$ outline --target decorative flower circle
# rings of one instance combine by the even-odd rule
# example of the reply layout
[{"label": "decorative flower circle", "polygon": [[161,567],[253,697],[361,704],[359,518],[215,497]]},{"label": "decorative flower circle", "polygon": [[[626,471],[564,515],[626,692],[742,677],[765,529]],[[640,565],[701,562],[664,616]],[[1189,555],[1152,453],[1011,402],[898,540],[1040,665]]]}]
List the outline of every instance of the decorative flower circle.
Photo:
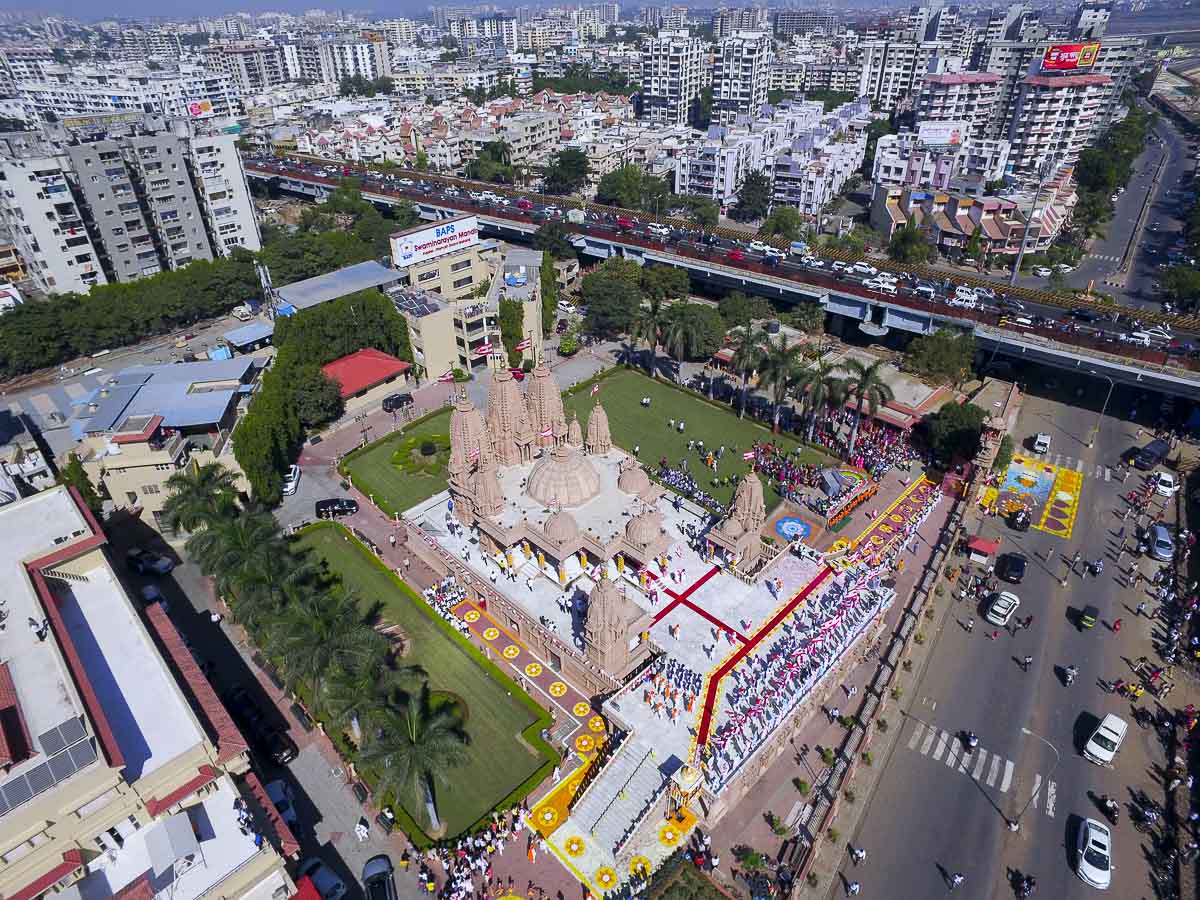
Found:
[{"label": "decorative flower circle", "polygon": [[541,808],[537,813],[538,822],[542,825],[548,827],[553,825],[559,820],[559,812],[555,807],[548,805]]},{"label": "decorative flower circle", "polygon": [[490,627],[483,631],[483,635],[484,639],[490,642],[496,640],[500,635],[499,629],[495,627]]},{"label": "decorative flower circle", "polygon": [[596,747],[595,741],[589,734],[582,734],[576,738],[575,745],[576,749],[583,754],[591,751]]},{"label": "decorative flower circle", "polygon": [[603,717],[599,715],[597,715],[590,718],[588,722],[588,726],[591,731],[597,733],[603,733],[605,730],[605,723]]},{"label": "decorative flower circle", "polygon": [[678,843],[682,836],[680,831],[673,825],[669,823],[661,826],[658,836],[660,843],[668,847],[673,847]]},{"label": "decorative flower circle", "polygon": [[549,693],[554,697],[562,697],[567,692],[568,688],[564,682],[560,681],[554,681],[549,687]]},{"label": "decorative flower circle", "polygon": [[466,612],[463,616],[464,620],[470,623],[478,621],[480,617],[480,612],[474,608]]},{"label": "decorative flower circle", "polygon": [[573,796],[573,795],[577,794],[582,784],[582,778],[576,778],[568,782],[568,793]]},{"label": "decorative flower circle", "polygon": [[508,645],[503,651],[503,656],[507,659],[511,660],[516,658],[520,653],[520,647],[514,644],[512,645]]},{"label": "decorative flower circle", "polygon": [[648,858],[639,855],[632,858],[630,862],[630,873],[637,877],[647,877],[650,873],[652,864]]},{"label": "decorative flower circle", "polygon": [[525,674],[531,678],[535,678],[541,674],[543,670],[541,664],[535,662],[528,664],[525,668]]},{"label": "decorative flower circle", "polygon": [[605,890],[615,887],[617,883],[617,873],[610,867],[603,867],[596,872],[594,877],[597,885]]},{"label": "decorative flower circle", "polygon": [[890,516],[890,520],[898,524],[904,522],[903,518],[900,515],[894,514]]},{"label": "decorative flower circle", "polygon": [[578,718],[590,714],[591,708],[590,704],[584,701],[580,701],[575,704],[573,708],[574,713]]},{"label": "decorative flower circle", "polygon": [[565,846],[565,850],[568,855],[574,858],[578,857],[585,851],[585,842],[579,836],[573,836],[566,841]]}]

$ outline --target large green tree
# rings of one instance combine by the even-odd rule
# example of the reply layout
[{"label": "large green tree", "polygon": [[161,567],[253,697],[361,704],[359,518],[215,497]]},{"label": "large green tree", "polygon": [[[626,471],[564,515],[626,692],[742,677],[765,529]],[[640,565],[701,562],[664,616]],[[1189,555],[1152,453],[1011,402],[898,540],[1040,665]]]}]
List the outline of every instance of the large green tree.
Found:
[{"label": "large green tree", "polygon": [[966,380],[970,374],[976,348],[972,333],[943,328],[930,335],[920,335],[913,339],[906,356],[906,369],[931,379],[952,383],[956,387]]},{"label": "large green tree", "polygon": [[710,231],[718,226],[720,217],[720,207],[715,201],[706,197],[689,197],[681,198],[688,211],[688,218],[691,223],[702,231]]},{"label": "large green tree", "polygon": [[814,435],[817,418],[831,407],[839,405],[845,400],[847,389],[846,383],[836,375],[838,365],[829,361],[826,355],[821,355],[797,374],[796,381],[796,393],[802,397],[806,409],[811,414],[807,432],[807,440],[811,443]]},{"label": "large green tree", "polygon": [[323,691],[326,677],[335,667],[352,670],[359,668],[380,670],[387,648],[387,639],[367,625],[353,596],[311,590],[294,597],[267,630],[267,647],[280,662],[285,680],[293,690],[302,685],[318,695]]},{"label": "large green tree", "polygon": [[522,301],[509,298],[500,298],[498,316],[502,342],[507,352],[508,363],[512,368],[521,365],[523,353],[515,348],[526,336],[522,333],[523,323],[523,310]]},{"label": "large green tree", "polygon": [[983,424],[987,415],[985,410],[973,404],[950,401],[944,405],[932,416],[926,419],[925,427],[929,445],[944,462],[949,463],[957,459],[971,460],[979,450]]},{"label": "large green tree", "polygon": [[786,206],[777,206],[772,210],[758,230],[759,236],[764,238],[779,237],[789,241],[799,240],[805,228],[805,223],[797,208]]},{"label": "large green tree", "polygon": [[687,302],[674,304],[668,308],[666,329],[664,334],[663,347],[668,354],[680,361],[709,359],[723,344],[727,329],[724,320],[716,308],[706,303]]},{"label": "large green tree", "polygon": [[194,462],[175,472],[166,480],[167,495],[161,514],[168,527],[173,531],[193,532],[228,514],[236,506],[237,494],[236,478],[232,472],[220,463],[212,462],[201,465]]},{"label": "large green tree", "polygon": [[769,178],[763,171],[754,171],[747,174],[738,192],[738,199],[730,214],[736,220],[746,222],[762,219],[767,216],[771,200],[771,183]]},{"label": "large green tree", "polygon": [[84,503],[93,514],[98,517],[102,515],[103,503],[101,496],[92,482],[79,457],[75,452],[68,453],[67,461],[58,474],[57,483],[75,488],[78,492]]},{"label": "large green tree", "polygon": [[557,271],[554,262],[554,256],[546,251],[543,256],[539,274],[539,280],[541,291],[542,310],[541,321],[543,334],[548,334],[553,326],[556,314],[558,293]]},{"label": "large green tree", "polygon": [[876,360],[870,363],[852,358],[841,363],[839,367],[846,374],[847,396],[855,401],[856,415],[849,442],[849,452],[854,453],[865,406],[873,417],[878,411],[879,407],[893,400],[894,394],[890,386],[883,380],[883,369],[886,364],[886,360]]},{"label": "large green tree", "polygon": [[303,427],[309,428],[323,425],[336,419],[342,414],[344,408],[339,385],[325,374],[315,365],[303,365],[295,368],[292,375],[292,388],[297,415]]},{"label": "large green tree", "polygon": [[587,183],[590,167],[588,157],[584,151],[576,148],[567,148],[555,154],[545,172],[545,189],[548,193],[568,195],[580,192]]},{"label": "large green tree", "polygon": [[890,239],[887,250],[888,255],[892,260],[905,264],[917,264],[927,262],[935,252],[933,246],[926,239],[925,235],[918,229],[910,224],[895,231]]},{"label": "large green tree", "polygon": [[771,315],[771,306],[767,301],[759,297],[750,297],[740,291],[730,291],[718,301],[718,309],[721,316],[729,328],[744,326],[755,320],[765,319]]},{"label": "large green tree", "polygon": [[800,371],[804,352],[804,343],[790,341],[785,334],[780,333],[773,339],[768,338],[764,343],[757,367],[760,373],[761,384],[769,388],[773,404],[773,414],[772,425],[773,431],[778,432],[782,409],[788,393]]},{"label": "large green tree", "polygon": [[570,234],[560,220],[550,220],[541,225],[534,234],[532,243],[534,248],[550,255],[555,259],[563,260],[576,258],[576,251],[570,240]]},{"label": "large green tree", "polygon": [[603,176],[598,185],[596,199],[598,203],[657,214],[667,211],[671,205],[671,189],[665,180],[648,174],[639,166],[627,165]]},{"label": "large green tree", "polygon": [[643,292],[649,299],[662,301],[686,299],[689,295],[690,285],[688,273],[686,269],[665,265],[647,265],[642,268],[639,283]]}]

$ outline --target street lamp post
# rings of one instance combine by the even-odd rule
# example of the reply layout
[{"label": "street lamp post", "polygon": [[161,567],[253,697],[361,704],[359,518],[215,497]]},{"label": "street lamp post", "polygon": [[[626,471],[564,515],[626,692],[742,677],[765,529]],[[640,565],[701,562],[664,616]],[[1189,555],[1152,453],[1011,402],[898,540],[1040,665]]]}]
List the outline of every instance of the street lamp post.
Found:
[{"label": "street lamp post", "polygon": [[1110,386],[1098,417],[1095,429],[1093,431],[1088,443],[1089,448],[1093,447],[1099,433],[1103,418],[1106,412],[1108,404],[1115,386],[1114,379],[1109,376],[1099,373],[1092,368],[1088,373],[1107,379],[1109,382]]},{"label": "street lamp post", "polygon": [[1059,162],[1057,157],[1053,157],[1044,160],[1039,169],[1038,187],[1031,205],[1030,215],[1022,235],[1022,241],[1015,261],[1010,279],[1010,285],[1016,285],[1022,261],[1026,251],[1031,230],[1037,214],[1037,207],[1044,186],[1057,171]]},{"label": "street lamp post", "polygon": [[[1055,762],[1044,779],[1044,783],[1049,783],[1061,760],[1061,756],[1058,750],[1050,741],[1022,726],[1022,733],[1041,741],[1052,750],[1055,756]],[[1014,818],[1008,821],[1009,830],[1014,832],[1019,831],[1020,821],[1024,814],[1032,803],[1037,794],[1036,792],[1030,794],[1029,798]]]}]

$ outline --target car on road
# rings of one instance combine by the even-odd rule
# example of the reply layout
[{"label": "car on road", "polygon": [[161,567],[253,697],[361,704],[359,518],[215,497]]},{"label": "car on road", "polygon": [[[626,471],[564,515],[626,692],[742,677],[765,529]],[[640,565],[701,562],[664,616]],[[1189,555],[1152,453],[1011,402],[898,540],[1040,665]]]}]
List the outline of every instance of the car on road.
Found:
[{"label": "car on road", "polygon": [[1051,445],[1051,436],[1046,433],[1038,433],[1035,437],[1033,443],[1033,448],[1036,453],[1047,453]]},{"label": "car on road", "polygon": [[1056,271],[1062,274],[1069,274],[1075,270],[1073,266],[1064,263],[1060,263],[1053,266],[1054,271]]},{"label": "car on road", "polygon": [[529,211],[533,210],[534,206],[533,202],[526,198],[519,198],[515,203],[516,208],[523,211]]},{"label": "car on road", "polygon": [[994,595],[985,614],[985,619],[992,624],[1002,627],[1006,626],[1019,607],[1021,601],[1015,594],[1005,591]]},{"label": "car on road", "polygon": [[1089,761],[1102,766],[1110,766],[1118,752],[1128,731],[1128,724],[1116,714],[1108,713],[1102,720],[1090,736],[1083,749],[1083,754]]},{"label": "car on road", "polygon": [[414,401],[411,393],[396,393],[384,397],[382,403],[382,410],[385,412],[392,412],[397,411],[412,405]]},{"label": "car on road", "polygon": [[1071,309],[1070,314],[1075,319],[1089,323],[1098,321],[1104,318],[1103,314],[1085,307],[1078,307]]},{"label": "car on road", "polygon": [[225,707],[231,714],[250,734],[267,754],[274,764],[281,766],[288,764],[298,755],[298,748],[289,736],[272,727],[267,721],[263,711],[242,685],[235,685],[223,699]]},{"label": "car on road", "polygon": [[667,236],[670,234],[671,230],[669,226],[659,223],[652,223],[647,226],[648,232],[657,236]]},{"label": "car on road", "polygon": [[770,246],[768,246],[763,252],[765,256],[769,259],[781,260],[787,257],[783,250]]},{"label": "car on road", "polygon": [[1173,340],[1174,336],[1169,328],[1161,325],[1154,325],[1142,329],[1142,333],[1147,335],[1153,339],[1168,341]]},{"label": "car on road", "polygon": [[291,495],[296,493],[301,476],[301,471],[298,465],[292,463],[289,467],[284,477],[282,485],[282,493],[285,495]]},{"label": "car on road", "polygon": [[755,240],[750,242],[748,245],[748,249],[753,252],[761,254],[765,253],[767,250],[769,245],[762,241]]},{"label": "car on road", "polygon": [[1175,551],[1174,541],[1168,528],[1161,524],[1156,524],[1151,528],[1150,537],[1150,550],[1153,557],[1161,561],[1173,561]]},{"label": "car on road", "polygon": [[165,609],[168,605],[165,597],[157,586],[153,584],[143,585],[140,591],[143,601],[147,606],[154,603],[161,603]]},{"label": "car on road", "polygon": [[1001,296],[997,302],[998,307],[1004,311],[1017,312],[1021,312],[1025,310],[1025,305],[1017,299],[1006,296]]},{"label": "car on road", "polygon": [[1169,454],[1169,443],[1162,438],[1153,440],[1135,454],[1132,461],[1133,466],[1141,471],[1151,471]]},{"label": "car on road", "polygon": [[1111,833],[1108,827],[1099,821],[1089,818],[1080,823],[1077,846],[1076,873],[1083,882],[1101,891],[1110,888],[1112,868],[1111,855],[1112,850]]},{"label": "car on road", "polygon": [[150,552],[134,546],[127,551],[126,560],[127,566],[133,571],[140,575],[157,575],[161,576],[169,574],[175,565],[171,559],[163,555]]},{"label": "car on road", "polygon": [[845,263],[841,261],[836,261],[831,264],[831,270],[836,273],[841,273],[849,270],[849,266]]},{"label": "car on road", "polygon": [[294,793],[289,785],[280,778],[266,783],[265,789],[268,796],[283,820],[290,826],[295,826],[298,822],[298,816],[294,804]]},{"label": "car on road", "polygon": [[850,271],[855,274],[873,277],[877,276],[879,273],[878,269],[872,265],[861,261],[855,263],[850,267]]},{"label": "car on road", "polygon": [[1164,497],[1172,497],[1180,488],[1180,481],[1174,473],[1165,471],[1159,471],[1157,475],[1155,486],[1157,494]]},{"label": "car on road", "polygon": [[362,882],[365,895],[368,900],[396,900],[397,894],[394,879],[394,867],[389,857],[384,853],[367,860],[362,871]]},{"label": "car on road", "polygon": [[873,279],[869,279],[863,282],[864,287],[877,292],[893,296],[898,292],[895,281],[889,281],[878,277]]},{"label": "car on road", "polygon": [[746,259],[745,254],[740,248],[735,247],[724,255],[726,259],[733,262],[742,262]]},{"label": "car on road", "polygon": [[1038,277],[1048,277],[1052,274],[1052,270],[1048,267],[1040,266],[1033,269],[1033,274]]},{"label": "car on road", "polygon": [[307,876],[323,900],[340,900],[346,893],[346,886],[337,876],[321,859],[314,857],[305,861],[300,867],[297,874],[298,880]]},{"label": "car on road", "polygon": [[314,505],[314,513],[317,519],[331,519],[356,514],[359,510],[359,505],[357,501],[351,498],[330,498],[316,501]]},{"label": "car on road", "polygon": [[1028,562],[1026,557],[1020,553],[1012,552],[999,557],[996,573],[1002,579],[1014,584],[1021,583],[1027,570]]}]

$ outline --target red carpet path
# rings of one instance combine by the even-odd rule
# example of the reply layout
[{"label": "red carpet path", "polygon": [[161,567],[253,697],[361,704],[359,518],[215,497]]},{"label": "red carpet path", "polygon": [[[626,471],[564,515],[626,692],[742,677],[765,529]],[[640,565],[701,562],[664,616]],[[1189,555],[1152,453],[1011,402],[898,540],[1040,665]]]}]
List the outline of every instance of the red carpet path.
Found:
[{"label": "red carpet path", "polygon": [[709,679],[697,737],[697,746],[701,747],[707,742],[719,685],[726,675],[752,651],[762,639],[769,635],[787,616],[833,573],[827,565],[816,577],[759,630],[733,655],[726,660]]}]

